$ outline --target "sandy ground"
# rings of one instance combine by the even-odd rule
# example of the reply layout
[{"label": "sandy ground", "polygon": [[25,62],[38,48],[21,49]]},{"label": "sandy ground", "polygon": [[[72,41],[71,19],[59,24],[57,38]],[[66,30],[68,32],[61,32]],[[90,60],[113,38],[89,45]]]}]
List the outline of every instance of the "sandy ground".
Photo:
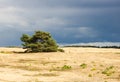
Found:
[{"label": "sandy ground", "polygon": [[25,50],[18,48],[0,48],[0,82],[120,82],[120,49],[108,49],[88,48],[62,48],[66,51],[64,53],[60,52],[50,53],[13,53],[13,51],[16,52],[22,52]]}]

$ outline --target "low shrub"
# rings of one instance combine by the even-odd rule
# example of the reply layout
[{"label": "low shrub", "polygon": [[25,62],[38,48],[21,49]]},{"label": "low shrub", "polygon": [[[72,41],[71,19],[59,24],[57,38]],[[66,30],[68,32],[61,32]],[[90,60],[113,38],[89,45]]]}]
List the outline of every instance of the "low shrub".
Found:
[{"label": "low shrub", "polygon": [[68,70],[72,68],[71,66],[65,65],[62,67],[62,70]]},{"label": "low shrub", "polygon": [[66,52],[62,49],[58,49],[59,52]]},{"label": "low shrub", "polygon": [[111,66],[107,68],[101,73],[106,75],[108,76],[110,76],[116,71],[113,71],[114,66]]},{"label": "low shrub", "polygon": [[83,69],[87,67],[87,64],[84,63],[79,66]]}]

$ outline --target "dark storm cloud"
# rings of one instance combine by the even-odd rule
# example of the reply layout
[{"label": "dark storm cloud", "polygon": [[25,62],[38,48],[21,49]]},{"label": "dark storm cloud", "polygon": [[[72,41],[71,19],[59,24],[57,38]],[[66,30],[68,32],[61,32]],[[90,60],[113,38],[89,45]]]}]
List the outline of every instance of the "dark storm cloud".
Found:
[{"label": "dark storm cloud", "polygon": [[[98,41],[120,41],[120,38],[117,37],[120,35],[120,22],[119,24],[120,18],[120,0],[71,0],[0,0],[0,31],[2,34],[0,35],[1,41],[0,40],[0,45],[9,43],[14,44],[20,44],[19,38],[22,33],[33,33],[34,30],[41,30],[51,32],[55,39],[60,43],[70,43]],[[10,36],[8,36],[8,32],[10,32]]]}]

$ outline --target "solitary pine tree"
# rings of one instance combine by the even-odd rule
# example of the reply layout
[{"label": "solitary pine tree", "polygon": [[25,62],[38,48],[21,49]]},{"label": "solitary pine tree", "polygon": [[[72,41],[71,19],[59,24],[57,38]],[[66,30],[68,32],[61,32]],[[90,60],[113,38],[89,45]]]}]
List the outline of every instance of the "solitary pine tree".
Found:
[{"label": "solitary pine tree", "polygon": [[59,51],[63,51],[60,49],[58,49],[58,45],[57,45],[55,40],[54,40],[50,34],[51,33],[40,31],[36,31],[34,35],[30,36],[26,34],[23,34],[21,38],[21,41],[24,43],[22,44],[24,49],[27,49],[26,52],[55,52],[59,50]]}]

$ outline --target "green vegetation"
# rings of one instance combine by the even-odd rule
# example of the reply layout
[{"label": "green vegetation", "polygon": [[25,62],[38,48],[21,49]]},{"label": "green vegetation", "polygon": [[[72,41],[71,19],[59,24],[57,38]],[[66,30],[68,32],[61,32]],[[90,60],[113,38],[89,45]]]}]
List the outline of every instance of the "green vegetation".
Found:
[{"label": "green vegetation", "polygon": [[106,75],[108,76],[110,76],[116,71],[113,71],[114,66],[111,66],[107,68],[101,73]]},{"label": "green vegetation", "polygon": [[6,48],[21,48],[21,46],[6,46]]},{"label": "green vegetation", "polygon": [[65,51],[62,49],[58,49],[58,51],[63,52]]},{"label": "green vegetation", "polygon": [[24,49],[28,49],[24,52],[55,52],[59,51],[63,52],[65,50],[59,49],[58,50],[58,45],[57,45],[55,40],[54,40],[50,34],[51,33],[40,31],[36,31],[34,35],[32,36],[26,35],[28,34],[23,34],[21,38],[21,41],[24,43],[22,44]]},{"label": "green vegetation", "polygon": [[95,71],[96,69],[97,68],[92,68],[91,71]]},{"label": "green vegetation", "polygon": [[72,67],[68,65],[65,65],[61,67],[53,67],[52,65],[52,69],[48,70],[51,72],[52,71],[61,71],[68,70],[72,69]]},{"label": "green vegetation", "polygon": [[120,49],[120,46],[98,46],[86,45],[81,46],[83,45],[68,45],[63,47],[79,47],[88,48],[86,47],[95,48],[111,48]]},{"label": "green vegetation", "polygon": [[84,63],[79,66],[83,69],[87,67],[87,64]]},{"label": "green vegetation", "polygon": [[62,68],[62,70],[68,70],[72,68],[72,67],[68,65],[64,65]]},{"label": "green vegetation", "polygon": [[92,74],[89,74],[88,77],[92,77]]}]

